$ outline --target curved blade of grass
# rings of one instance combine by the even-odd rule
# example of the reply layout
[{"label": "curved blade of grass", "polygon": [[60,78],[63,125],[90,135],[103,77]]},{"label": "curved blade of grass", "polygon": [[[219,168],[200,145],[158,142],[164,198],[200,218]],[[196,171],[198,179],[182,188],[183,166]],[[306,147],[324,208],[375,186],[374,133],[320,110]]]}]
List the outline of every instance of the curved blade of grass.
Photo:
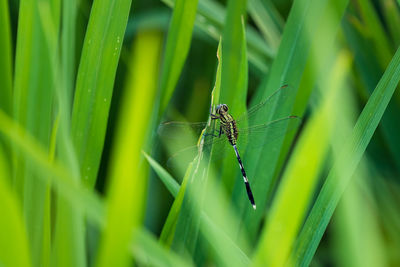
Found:
[{"label": "curved blade of grass", "polygon": [[234,106],[234,110],[240,114],[245,113],[245,105],[247,93],[247,66],[246,43],[244,24],[245,14],[246,16],[247,1],[233,0],[229,0],[228,3],[226,19],[222,37],[222,56],[221,79],[221,91],[220,100],[230,106]]},{"label": "curved blade of grass", "polygon": [[[385,235],[382,235],[382,225],[380,220],[383,216],[376,216],[381,206],[376,201],[373,190],[376,190],[376,183],[380,184],[385,179],[380,179],[379,175],[372,175],[370,167],[376,164],[369,160],[367,156],[362,159],[351,181],[345,191],[336,209],[332,223],[333,243],[339,252],[334,262],[341,266],[390,266],[389,261],[390,256],[387,255],[388,247],[385,241]],[[397,202],[390,198],[390,194],[379,194],[376,198],[388,198],[391,206]],[[370,182],[374,179],[374,183]],[[385,222],[387,217],[385,215]]]},{"label": "curved blade of grass", "polygon": [[142,151],[142,153],[145,157],[151,166],[165,185],[170,193],[175,197],[178,195],[179,189],[179,185],[176,181],[162,166],[146,153]]},{"label": "curved blade of grass", "polygon": [[0,28],[0,89],[0,108],[10,115],[12,110],[12,59],[11,34],[9,13],[8,0],[0,0],[0,25],[2,25]]},{"label": "curved blade of grass", "polygon": [[61,50],[63,76],[63,80],[65,84],[65,87],[67,99],[64,100],[68,103],[68,108],[71,103],[73,95],[74,90],[75,72],[75,63],[76,57],[75,53],[76,39],[76,27],[77,9],[78,5],[77,0],[71,0],[67,1],[62,1],[62,15]]},{"label": "curved blade of grass", "polygon": [[75,95],[74,99],[71,126],[73,138],[78,159],[81,165],[81,176],[84,184],[89,187],[93,187],[95,183],[102,153],[108,118],[109,109],[112,95],[114,80],[131,4],[131,0],[116,0],[110,1],[94,0],[83,47],[77,78]]},{"label": "curved blade of grass", "polygon": [[[327,7],[322,16],[324,18],[319,23],[319,27],[316,32],[310,33],[312,37],[310,56],[306,64],[299,86],[299,90],[294,103],[292,113],[303,118],[309,105],[310,96],[311,96],[317,80],[320,77],[325,77],[328,70],[326,66],[336,59],[337,53],[335,48],[338,35],[338,29],[340,28],[343,15],[346,9],[347,1],[336,1],[328,3]],[[279,176],[282,167],[285,163],[289,151],[297,131],[290,131],[285,137],[283,146],[280,152],[280,156],[275,171],[274,178],[272,183],[274,184]]]},{"label": "curved blade of grass", "polygon": [[[52,162],[42,147],[9,118],[0,111],[0,132],[6,136],[11,141],[16,144],[27,157],[30,160],[37,164],[42,172],[38,177],[52,184],[58,193],[68,199],[75,209],[84,209],[88,219],[100,228],[104,228],[104,215],[103,206],[99,198],[93,193],[73,182],[77,180],[70,178],[69,170],[56,162]],[[6,231],[12,234],[10,240],[18,244],[17,256],[13,256],[14,255],[10,250],[11,244],[5,234],[2,240],[7,241],[6,245],[8,249],[2,249],[2,251],[12,256],[12,263],[10,266],[29,266],[29,255],[28,244],[24,249],[24,243],[27,244],[27,240],[23,241],[24,237],[20,235],[24,228],[18,230],[20,223],[13,220],[14,216],[11,213],[7,220],[0,220],[5,224],[11,222],[15,230]],[[142,253],[144,248],[152,248],[152,250],[146,250],[146,253],[156,251],[160,248],[154,248],[149,239],[140,233],[134,243],[134,253]],[[179,263],[180,259],[174,259],[174,257],[167,259],[165,255],[158,255],[167,262]],[[4,191],[0,196],[4,198],[8,198],[8,194]],[[1,178],[0,183],[0,191],[2,191],[4,183]],[[4,161],[0,159],[0,171],[5,170],[1,165]],[[1,205],[4,212],[4,210],[7,205]],[[13,214],[15,209],[9,210]],[[2,201],[2,203],[9,203],[8,201]],[[147,257],[153,255],[148,253]],[[6,259],[2,262],[9,262]],[[10,206],[15,205],[10,202]],[[0,177],[6,177],[5,174]],[[0,229],[7,229],[2,227]]]},{"label": "curved blade of grass", "polygon": [[97,266],[129,266],[130,262],[128,250],[132,235],[132,231],[140,225],[146,197],[145,190],[147,184],[146,171],[141,159],[141,150],[146,141],[157,85],[157,76],[159,68],[159,61],[162,39],[160,31],[139,33],[134,43],[130,78],[127,84],[119,119],[111,164],[110,169],[110,184],[107,196],[107,211],[106,226],[103,232],[97,260]]},{"label": "curved blade of grass", "polygon": [[[59,114],[56,122],[60,124],[59,130],[57,123],[53,128],[53,134],[58,136],[57,140],[58,150],[58,158],[70,169],[72,174],[71,178],[79,179],[79,165],[76,160],[76,157],[73,151],[73,145],[71,140],[69,124],[70,120],[70,88],[68,88],[68,84],[65,80],[68,72],[65,72],[65,64],[63,65],[64,75],[61,75],[60,65],[58,56],[58,35],[55,27],[56,23],[53,22],[50,6],[42,1],[39,6],[39,11],[43,29],[47,42],[48,50],[52,51],[50,61],[52,72],[53,81],[64,81],[64,83],[54,83],[53,87],[57,97],[57,102]],[[84,252],[85,245],[84,220],[81,210],[74,209],[67,199],[60,194],[56,200],[56,211],[54,227],[55,228],[52,247],[52,253],[53,253],[51,265],[64,266],[84,266],[86,261],[86,255]],[[50,213],[50,186],[48,184],[46,195],[46,204],[49,203],[45,208]],[[50,219],[50,214],[48,214],[44,217]],[[46,224],[51,225],[50,221],[45,221]],[[51,228],[43,228],[48,232]],[[45,256],[43,261],[49,261]],[[50,240],[45,241],[50,245]],[[57,137],[52,137],[52,141]],[[50,236],[50,231],[46,236]],[[54,154],[54,151],[49,152]]]},{"label": "curved blade of grass", "polygon": [[[248,81],[248,67],[245,26],[244,17],[246,14],[247,1],[238,0],[240,1],[231,0],[228,3],[226,20],[222,38],[222,49],[221,88],[220,103],[224,103],[228,105],[232,114],[244,114],[246,110],[247,89]],[[226,156],[223,162],[221,175],[228,192],[232,191],[235,180],[235,174],[239,173],[239,168],[232,168],[232,166],[237,166],[237,160],[232,149],[225,153]],[[240,152],[242,147],[239,142],[238,147]],[[246,128],[247,124],[242,126]]]},{"label": "curved blade of grass", "polygon": [[[365,86],[362,90],[367,95],[372,93],[384,70],[381,66],[383,62],[379,63],[382,59],[377,57],[367,56],[375,53],[376,48],[372,45],[368,36],[374,34],[367,29],[367,33],[360,32],[354,24],[354,21],[350,21],[343,24],[344,26],[346,37],[351,48],[355,55],[355,64],[360,74],[360,78]],[[383,116],[380,129],[387,143],[387,147],[393,157],[399,171],[400,169],[400,141],[398,137],[400,133],[400,125],[394,123],[397,119],[397,115],[400,111],[398,103],[396,100],[396,95],[400,95],[399,92],[395,92],[394,99],[387,107],[387,111]]]},{"label": "curved blade of grass", "polygon": [[[226,17],[226,12],[227,12],[221,4],[215,1],[205,0],[199,1],[195,25],[218,42],[222,34]],[[270,59],[274,57],[276,53],[276,50],[272,49],[262,38],[255,29],[250,26],[247,26],[248,37],[247,42],[248,47],[249,61],[257,68],[259,73],[265,74],[268,72]],[[172,8],[174,5],[174,0],[161,0]]]},{"label": "curved blade of grass", "polygon": [[182,183],[176,196],[165,223],[164,223],[162,231],[160,237],[160,242],[164,244],[165,246],[170,247],[172,244],[176,230],[177,220],[178,222],[179,215],[181,211],[183,201],[186,190],[188,178],[192,170],[192,163],[190,163],[188,167]]},{"label": "curved blade of grass", "polygon": [[[201,137],[199,143],[199,154],[191,166],[187,176],[187,185],[184,197],[178,218],[176,222],[174,238],[171,246],[178,251],[188,251],[197,258],[205,257],[201,247],[202,243],[198,241],[199,234],[210,244],[213,251],[217,258],[217,262],[225,266],[241,266],[249,264],[249,260],[244,251],[249,247],[244,237],[241,236],[237,237],[237,230],[235,227],[238,223],[233,213],[231,213],[230,206],[224,191],[217,186],[215,173],[211,167],[212,148],[203,148],[201,145],[213,136],[205,134]],[[221,75],[221,61],[219,63],[216,78],[216,83],[212,95],[212,112],[215,112],[214,104],[219,102],[219,98]],[[218,53],[218,58],[221,58],[221,51],[219,48]],[[211,154],[211,158],[207,156]]]},{"label": "curved blade of grass", "polygon": [[392,51],[389,42],[389,40],[383,26],[380,21],[379,16],[374,7],[372,1],[361,1],[357,0],[357,5],[360,10],[360,14],[365,25],[365,29],[368,35],[368,40],[374,44],[374,52],[376,53],[376,57],[382,69],[384,69],[390,60]]},{"label": "curved blade of grass", "polygon": [[181,267],[190,266],[194,266],[193,263],[183,258],[171,251],[166,249],[159,244],[152,235],[145,230],[137,230],[134,235],[136,240],[131,247],[133,254],[139,262],[145,266],[183,266]]},{"label": "curved blade of grass", "polygon": [[[199,176],[199,174],[205,175],[204,166],[197,160],[190,164],[176,199],[175,200],[163,229],[160,240],[168,246],[174,241],[176,249],[183,250],[183,248],[190,249],[192,245],[194,249],[199,230],[213,250],[217,257],[217,261],[226,266],[242,266],[249,265],[250,261],[246,254],[235,241],[236,232],[232,227],[236,219],[228,212],[229,208],[228,202],[223,198],[224,192],[218,191],[215,183],[208,181],[207,189],[201,188],[204,186],[204,177]],[[188,182],[192,182],[191,192],[186,190]],[[203,189],[208,195],[203,199]],[[196,178],[202,182],[195,184]],[[187,194],[191,199],[183,199]],[[243,246],[248,249],[248,244]],[[187,231],[182,231],[183,227]],[[199,187],[202,189],[197,191]],[[181,216],[185,213],[185,217]],[[195,250],[198,251],[198,246]]]},{"label": "curved blade of grass", "polygon": [[[181,173],[185,173],[182,184],[179,191],[177,196],[174,201],[162,230],[160,241],[168,246],[171,246],[174,239],[175,235],[182,236],[186,234],[185,232],[181,231],[183,229],[176,229],[177,222],[182,212],[182,205],[186,191],[186,186],[188,182],[190,176],[193,171],[193,162],[191,162],[188,167],[182,166],[182,164],[178,164]],[[219,98],[221,79],[221,43],[220,41],[217,52],[217,57],[219,61],[217,69],[216,79],[214,89],[212,93],[212,102],[213,104],[214,94],[217,99]],[[185,213],[189,213],[189,210],[186,210]],[[187,171],[182,171],[185,167]],[[191,215],[185,214],[190,217]]]},{"label": "curved blade of grass", "polygon": [[78,179],[71,177],[73,176],[66,167],[57,162],[53,162],[46,151],[41,144],[40,144],[28,133],[1,111],[0,112],[0,132],[24,154],[28,161],[32,162],[33,165],[38,166],[34,170],[37,175],[33,177],[40,180],[44,183],[48,183],[52,185],[59,194],[64,196],[73,205],[75,209],[84,211],[88,219],[98,225],[102,226],[104,213],[101,201],[96,194],[85,189],[76,182]]},{"label": "curved blade of grass", "polygon": [[[43,247],[43,251],[42,255],[43,259],[43,266],[45,267],[50,266],[51,257],[52,249],[52,216],[51,218],[52,212],[52,196],[51,185],[52,184],[48,183],[46,189],[45,204],[43,228],[44,228]],[[52,130],[50,139],[49,158],[50,162],[54,162],[56,150],[57,135],[59,128],[59,124],[60,116],[57,116],[55,119]]]},{"label": "curved blade of grass", "polygon": [[320,107],[314,113],[301,135],[286,169],[276,195],[273,201],[267,222],[263,230],[259,245],[254,260],[255,265],[260,266],[284,266],[292,248],[299,230],[300,230],[309,205],[313,197],[314,188],[318,181],[319,175],[329,148],[330,140],[331,135],[336,124],[337,118],[332,116],[339,102],[340,88],[342,87],[346,73],[349,68],[349,55],[341,53],[332,71],[323,82],[325,95]]},{"label": "curved blade of grass", "polygon": [[162,69],[160,86],[161,90],[161,105],[159,114],[162,114],[166,107],[170,99],[178,81],[181,72],[189,50],[190,46],[196,13],[198,0],[193,0],[189,1],[183,0],[177,0],[173,10],[172,18],[167,39],[165,51],[165,56]]},{"label": "curved blade of grass", "polygon": [[[48,47],[44,29],[40,19],[40,7],[47,4],[52,19],[48,22],[57,35],[59,31],[60,10],[59,1],[45,1],[24,1],[20,3],[15,66],[14,101],[14,116],[17,122],[39,142],[44,146],[48,152],[49,148],[52,122],[54,92],[51,59],[56,52]],[[44,219],[49,217],[45,214],[46,206],[46,191],[48,191],[48,184],[37,178],[38,172],[37,167],[30,162],[23,153],[16,149],[14,183],[21,196],[30,244],[33,265],[44,265],[43,251],[49,249],[43,247],[49,229],[44,229]]]},{"label": "curved blade of grass", "polygon": [[[12,115],[12,81],[13,77],[12,66],[12,54],[13,56],[12,47],[11,32],[10,23],[9,8],[8,1],[4,0],[0,0],[0,25],[2,25],[0,28],[0,95],[0,109],[10,116]],[[6,156],[5,159],[11,163],[12,159],[12,153],[11,148],[0,136],[0,149],[3,149]],[[10,179],[13,177],[9,175]]]},{"label": "curved blade of grass", "polygon": [[267,42],[272,48],[273,50],[277,50],[279,45],[282,33],[283,25],[283,20],[280,16],[279,12],[275,8],[272,1],[249,0],[249,12],[251,16],[254,20],[264,37]]},{"label": "curved blade of grass", "polygon": [[[168,225],[174,224],[174,230],[170,237],[172,241],[171,245],[178,251],[187,250],[190,252],[194,252],[198,237],[200,217],[199,212],[199,206],[201,206],[202,202],[199,203],[194,197],[195,196],[204,194],[204,182],[204,176],[196,179],[196,175],[198,171],[200,162],[199,155],[189,166],[184,177],[187,179],[187,187],[183,193],[182,191],[182,203],[178,203],[176,206],[177,215],[171,215],[170,223]],[[217,52],[218,64],[216,76],[215,85],[211,94],[211,106],[210,110],[213,111],[214,104],[219,102],[221,82],[221,41],[220,41]],[[204,138],[211,138],[211,136],[202,136],[200,138],[199,143],[204,142]]]},{"label": "curved blade of grass", "polygon": [[[340,26],[340,22],[346,9],[347,1],[336,1],[330,3],[322,16],[324,19],[320,21],[319,26],[316,32],[312,33],[312,40],[310,57],[307,62],[301,80],[295,102],[293,106],[292,114],[303,117],[309,104],[309,100],[315,86],[316,80],[320,77],[324,77],[326,72],[329,71],[324,67],[330,64],[330,62],[336,58],[335,41],[338,37],[337,33]],[[287,134],[282,147],[272,183],[273,185],[277,180],[282,167],[285,163],[286,159],[294,138],[296,131],[292,131]]]},{"label": "curved blade of grass", "polygon": [[6,165],[7,162],[4,157],[3,151],[0,148],[0,213],[2,214],[2,218],[0,221],[0,261],[3,266],[31,266],[31,261],[28,240],[23,218],[22,209],[20,208],[18,198],[11,188],[8,184],[10,175],[9,171]]},{"label": "curved blade of grass", "polygon": [[346,185],[351,178],[380,121],[387,106],[400,80],[400,49],[398,49],[382,77],[373,93],[369,99],[357,121],[352,134],[343,147],[333,166],[312,210],[306,221],[299,236],[292,258],[302,266],[308,266],[316,250]]},{"label": "curved blade of grass", "polygon": [[[234,264],[243,265],[249,265],[250,261],[246,254],[244,253],[232,239],[232,236],[228,236],[222,229],[215,224],[205,212],[202,212],[200,219],[202,227],[201,228],[202,233],[207,236],[206,238],[211,246],[219,255],[223,262],[231,266],[232,266],[232,262],[226,260],[224,255],[231,255],[233,254],[239,256],[235,259],[239,260]],[[176,200],[173,205],[163,229],[160,239],[160,241],[164,243],[168,246],[172,243],[171,236],[175,230],[177,220],[176,207],[182,204],[182,202],[187,182],[187,176],[185,176],[182,186],[182,191],[179,186],[169,173],[154,160],[149,156],[146,157],[151,165],[156,171],[159,174],[160,178],[174,196],[176,196]],[[175,195],[174,191],[168,184],[173,183],[178,189],[180,194]],[[187,174],[189,174],[193,167],[189,166]],[[213,205],[213,202],[208,204]]]},{"label": "curved blade of grass", "polygon": [[213,169],[210,166],[207,175],[206,195],[203,200],[203,207],[200,218],[201,220],[200,227],[201,233],[216,256],[215,260],[222,266],[250,266],[250,260],[246,253],[250,253],[248,240],[246,235],[239,234],[236,226],[239,223],[236,214],[232,208],[230,199],[226,194],[224,189],[219,184],[218,177]]},{"label": "curved blade of grass", "polygon": [[210,247],[214,250],[217,255],[217,259],[221,264],[221,266],[249,266],[251,262],[249,258],[246,254],[238,245],[235,241],[233,235],[229,235],[229,231],[218,225],[208,216],[204,213],[201,217],[201,227],[202,233],[206,238],[208,242]]},{"label": "curved blade of grass", "polygon": [[[366,61],[372,61],[371,64],[372,69],[365,68],[361,62],[358,66],[363,73],[363,79],[367,76],[372,77],[368,80],[373,80],[373,84],[368,84],[368,90],[371,94],[380,77],[379,76],[384,70],[391,58],[393,50],[388,37],[387,30],[380,20],[378,12],[371,1],[358,1],[358,5],[363,25],[362,33],[364,41],[364,46],[370,46],[374,57],[366,57]],[[388,147],[396,162],[398,170],[400,170],[400,142],[398,137],[400,133],[400,127],[393,122],[397,120],[397,115],[400,111],[400,92],[395,92],[392,103],[389,104],[388,111],[383,117],[381,123],[382,125],[381,130],[388,143]],[[397,7],[393,7],[393,11],[399,12]],[[370,73],[368,72],[374,69],[374,73]],[[352,46],[360,46],[357,43]]]},{"label": "curved blade of grass", "polygon": [[400,25],[400,12],[397,5],[396,4],[395,0],[387,0],[383,2],[383,12],[386,24],[388,28],[390,35],[391,35],[392,43],[396,46],[400,45],[400,33],[397,29],[396,25]]}]

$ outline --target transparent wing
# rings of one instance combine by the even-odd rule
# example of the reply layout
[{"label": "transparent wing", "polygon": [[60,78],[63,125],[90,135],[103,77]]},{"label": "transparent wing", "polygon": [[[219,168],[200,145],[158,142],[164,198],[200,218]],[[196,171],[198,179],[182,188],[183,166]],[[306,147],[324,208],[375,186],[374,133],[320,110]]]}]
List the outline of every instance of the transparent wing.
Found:
[{"label": "transparent wing", "polygon": [[[172,139],[179,139],[183,136],[188,135],[199,135],[206,126],[208,122],[197,122],[191,123],[189,122],[171,121],[162,123],[158,128],[158,133],[161,138]],[[239,128],[243,128],[242,124],[243,125],[248,125],[248,120],[258,114],[266,108],[270,107],[273,102],[274,104],[276,100],[281,97],[283,99],[290,95],[293,90],[291,86],[285,85],[277,90],[272,94],[264,101],[252,107],[246,112],[240,115],[236,120]]]},{"label": "transparent wing", "polygon": [[262,147],[272,142],[278,138],[284,135],[297,129],[301,122],[301,118],[294,116],[290,116],[282,118],[263,124],[256,125],[248,128],[243,129],[239,129],[239,135],[238,139],[240,145],[246,145],[248,149]]},{"label": "transparent wing", "polygon": [[[264,147],[266,145],[270,144],[279,137],[283,136],[287,133],[297,129],[301,122],[301,118],[294,116],[289,116],[277,120],[243,129],[239,129],[238,146],[240,148],[245,146],[249,149],[255,149]],[[213,156],[215,160],[219,159],[224,155],[223,151],[226,151],[230,146],[225,134],[218,136],[217,131],[214,138],[204,143],[203,148],[214,145]],[[171,155],[171,156],[168,160],[167,165],[172,166],[174,161],[178,162],[187,159],[192,160],[198,153],[198,145],[194,145],[182,149]]]},{"label": "transparent wing", "polygon": [[[261,118],[259,115],[268,113],[268,109],[280,101],[284,101],[293,91],[292,87],[285,85],[278,89],[264,101],[252,107],[245,113],[240,116],[236,120],[239,132],[238,143],[239,148],[245,145],[250,149],[262,147],[288,132],[292,131],[299,126],[301,119],[295,116],[291,116],[279,119],[263,124],[259,124],[248,128],[249,123],[249,119],[256,117]],[[175,143],[172,147],[174,147],[173,151],[170,150],[171,157],[169,159],[167,165],[172,161],[177,161],[190,159],[191,161],[198,154],[198,148],[196,144],[199,136],[206,126],[206,122],[189,123],[173,121],[162,123],[158,129],[158,134],[164,142]],[[203,144],[204,148],[215,144],[213,158],[217,159],[219,155],[224,155],[221,150],[226,150],[229,145],[226,137],[223,133],[219,134],[219,121],[217,120],[211,133],[216,137]]]},{"label": "transparent wing", "polygon": [[251,118],[258,117],[257,114],[262,114],[269,108],[271,108],[272,104],[277,103],[279,98],[282,102],[283,101],[287,98],[293,93],[294,93],[293,87],[287,85],[283,85],[277,90],[271,94],[268,98],[254,106],[250,108],[236,119],[239,128],[245,126],[243,125],[248,125],[248,122]]},{"label": "transparent wing", "polygon": [[[186,147],[175,152],[169,157],[167,162],[167,166],[172,167],[175,162],[179,162],[192,161],[197,154],[198,154],[199,148],[197,145],[193,145]],[[223,134],[219,135],[219,132],[215,131],[214,138],[211,139],[203,143],[203,150],[210,147],[210,146],[214,145],[213,150],[213,159],[218,159],[224,154],[221,152],[225,151],[229,144],[227,137]]]},{"label": "transparent wing", "polygon": [[181,136],[194,135],[198,136],[206,126],[208,122],[199,122],[191,123],[187,122],[169,121],[171,122],[167,122],[160,124],[157,130],[158,135],[162,138],[169,139],[178,139],[183,137]]},{"label": "transparent wing", "polygon": [[[170,168],[175,162],[184,162],[191,161],[198,154],[198,148],[197,144],[200,135],[206,127],[207,122],[188,123],[184,122],[173,121],[171,122],[162,123],[158,128],[157,132],[170,154],[167,164]],[[226,141],[226,136],[222,133],[218,132],[220,128],[218,120],[215,120],[213,126],[207,129],[207,134],[211,134],[215,137],[207,140],[203,145],[204,148],[209,148],[213,144],[222,143]],[[221,145],[217,146],[221,148]]]}]

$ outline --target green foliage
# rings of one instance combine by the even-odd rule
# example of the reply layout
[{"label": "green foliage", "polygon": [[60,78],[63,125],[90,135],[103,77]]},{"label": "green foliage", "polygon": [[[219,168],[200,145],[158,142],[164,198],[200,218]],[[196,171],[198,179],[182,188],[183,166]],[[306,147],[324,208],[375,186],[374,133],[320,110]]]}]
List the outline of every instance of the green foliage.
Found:
[{"label": "green foliage", "polygon": [[3,110],[11,114],[12,102],[12,63],[11,36],[11,32],[9,16],[8,9],[8,1],[4,0],[0,2],[0,24],[2,25],[0,35],[0,53],[1,53],[0,57],[2,58],[0,66],[0,77],[1,85],[2,90],[0,90],[0,104]]},{"label": "green foliage", "polygon": [[198,0],[191,1],[177,0],[173,12],[166,42],[165,55],[160,82],[161,94],[161,104],[160,111],[163,112],[169,102],[183,67],[190,46],[192,33],[196,14]]},{"label": "green foliage", "polygon": [[[396,91],[400,78],[399,1],[297,0],[293,1],[183,0],[143,1],[117,0],[110,1],[42,0],[11,1],[0,0],[0,179],[0,266],[7,266],[306,266],[310,265],[367,266],[400,266],[398,254],[400,247],[400,215],[399,196],[400,149],[398,115],[400,111],[400,93]],[[258,206],[255,211],[249,203],[240,170],[232,148],[223,144],[224,135],[218,137],[219,123],[209,117],[220,103],[227,103],[235,119],[279,90],[266,107],[244,122],[248,126],[262,124],[291,115],[300,117],[300,128],[288,123],[278,135],[268,130],[255,137],[239,133],[238,148]],[[181,130],[164,137],[161,131],[168,120],[180,120]],[[193,116],[206,119],[206,124],[186,124]],[[183,148],[183,152],[194,152],[192,158],[177,152]]]}]

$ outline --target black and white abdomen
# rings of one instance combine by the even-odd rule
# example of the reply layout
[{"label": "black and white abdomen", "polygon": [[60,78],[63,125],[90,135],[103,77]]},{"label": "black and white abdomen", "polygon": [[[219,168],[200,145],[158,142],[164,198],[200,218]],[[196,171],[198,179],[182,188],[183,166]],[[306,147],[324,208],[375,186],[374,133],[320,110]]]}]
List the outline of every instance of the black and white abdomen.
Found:
[{"label": "black and white abdomen", "polygon": [[236,145],[237,141],[238,135],[237,125],[235,120],[229,120],[231,121],[224,123],[226,124],[222,126],[225,133],[231,145]]}]

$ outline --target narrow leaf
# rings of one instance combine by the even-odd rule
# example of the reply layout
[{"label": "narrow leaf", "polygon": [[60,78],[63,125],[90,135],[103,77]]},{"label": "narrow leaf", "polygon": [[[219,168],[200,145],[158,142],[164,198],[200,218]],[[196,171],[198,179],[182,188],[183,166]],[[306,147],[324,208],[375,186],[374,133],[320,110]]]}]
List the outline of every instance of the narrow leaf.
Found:
[{"label": "narrow leaf", "polygon": [[159,57],[161,49],[162,37],[161,33],[156,31],[150,31],[138,34],[133,47],[131,71],[120,111],[115,142],[113,149],[109,175],[110,179],[107,196],[107,209],[106,226],[103,230],[97,261],[97,266],[130,266],[130,259],[128,251],[134,229],[138,228],[142,221],[145,204],[145,190],[147,183],[145,166],[141,164],[142,160],[141,150],[145,143],[156,93],[157,83],[156,77],[159,69]]},{"label": "narrow leaf", "polygon": [[160,89],[161,87],[161,101],[160,114],[162,114],[168,103],[176,86],[178,79],[180,75],[189,50],[190,46],[196,13],[198,0],[192,0],[188,1],[184,0],[177,0],[173,10],[173,13],[168,35],[165,52],[164,61],[162,69]]},{"label": "narrow leaf", "polygon": [[311,212],[299,236],[293,257],[301,266],[308,266],[314,254],[345,188],[351,178],[367,147],[397,86],[400,79],[400,49],[398,49],[370,98],[369,99],[357,121],[352,134],[344,145],[334,164]]},{"label": "narrow leaf", "polygon": [[110,104],[112,95],[115,76],[131,4],[131,0],[119,0],[111,1],[95,0],[92,7],[82,52],[77,78],[72,117],[72,134],[78,159],[81,165],[81,175],[83,183],[89,187],[93,187],[95,183],[102,153],[107,125]]},{"label": "narrow leaf", "polygon": [[175,197],[177,196],[179,189],[179,185],[176,181],[162,166],[146,153],[142,151],[142,153],[157,174],[161,180],[165,185],[171,194]]}]

